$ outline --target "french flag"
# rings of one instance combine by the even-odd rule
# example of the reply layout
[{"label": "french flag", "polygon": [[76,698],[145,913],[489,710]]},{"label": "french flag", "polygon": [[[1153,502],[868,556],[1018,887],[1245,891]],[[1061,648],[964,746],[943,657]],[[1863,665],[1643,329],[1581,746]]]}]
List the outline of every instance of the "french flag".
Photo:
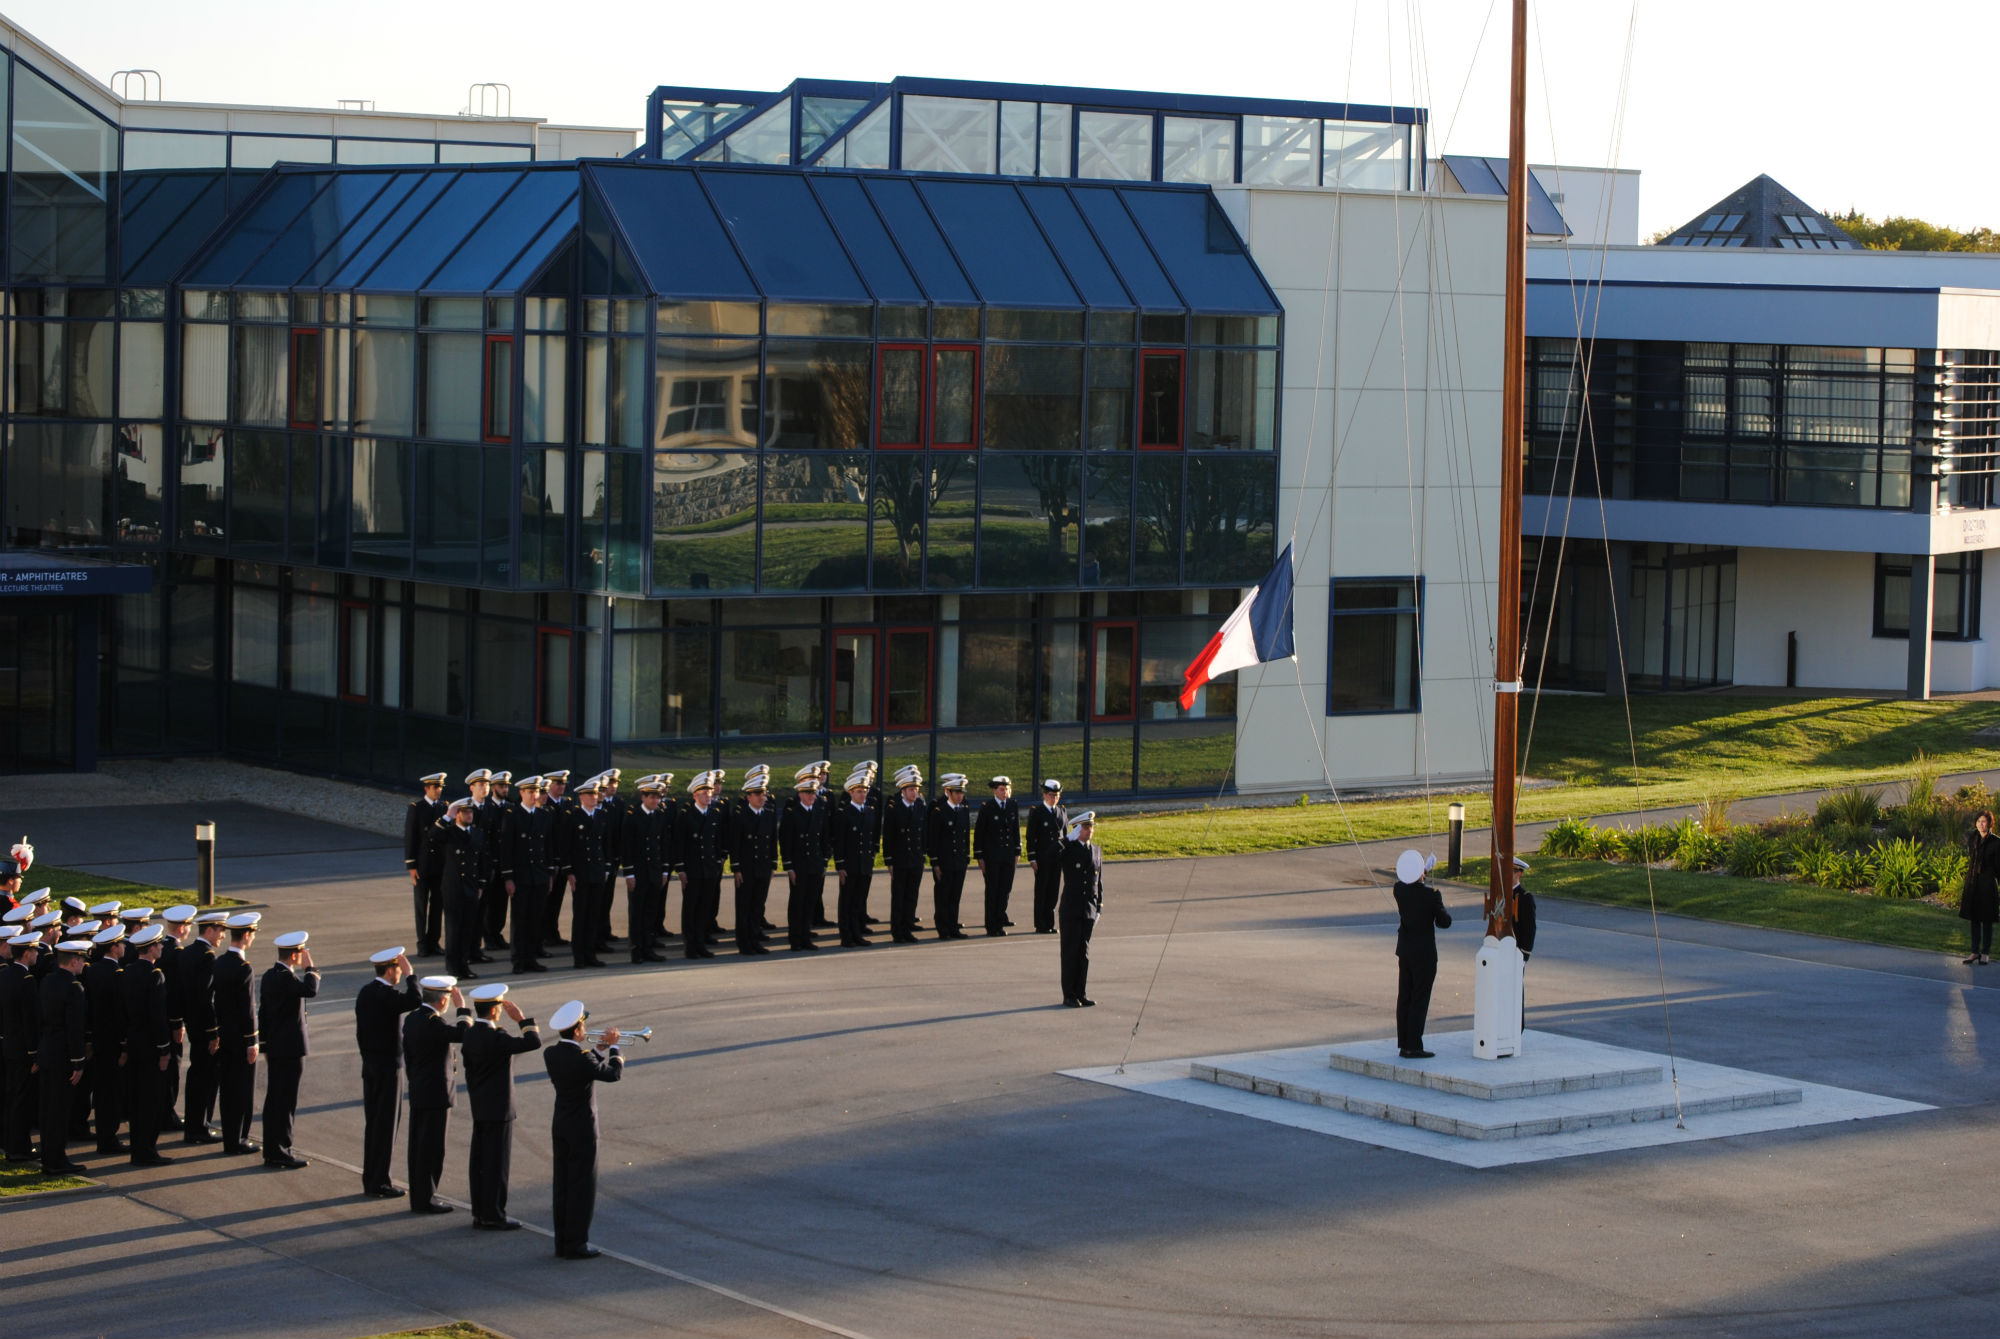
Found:
[{"label": "french flag", "polygon": [[1191,710],[1198,691],[1217,676],[1252,665],[1285,658],[1294,655],[1292,550],[1289,543],[1271,570],[1187,668],[1179,701],[1184,710]]}]

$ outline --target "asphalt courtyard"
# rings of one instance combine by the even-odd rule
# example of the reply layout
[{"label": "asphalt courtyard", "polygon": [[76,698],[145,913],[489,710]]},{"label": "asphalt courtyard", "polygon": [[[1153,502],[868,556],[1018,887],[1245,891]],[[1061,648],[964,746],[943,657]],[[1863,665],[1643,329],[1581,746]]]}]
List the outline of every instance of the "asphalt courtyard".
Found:
[{"label": "asphalt courtyard", "polygon": [[[685,1334],[1039,1335],[1990,1334],[2000,1329],[2000,1196],[1995,1193],[2000,977],[1933,956],[1667,918],[1659,951],[1645,915],[1547,900],[1530,980],[1530,1027],[1650,1051],[1668,1048],[1662,977],[1678,1056],[1935,1104],[1911,1115],[1480,1171],[1059,1076],[1063,1069],[1173,1057],[1378,1037],[1393,1031],[1393,906],[1379,877],[1395,846],[1109,866],[1087,1011],[1059,1008],[1055,940],[1019,932],[1005,938],[740,958],[516,978],[515,998],[539,1017],[580,996],[600,1022],[657,1029],[599,1101],[604,1136],[595,1240],[615,1257],[559,1263],[545,1235],[473,1233],[467,1213],[424,1219],[359,1194],[360,1092],[349,1005],[373,949],[410,940],[409,893],[393,841],[241,804],[37,812],[29,826],[44,861],[187,887],[193,819],[220,822],[223,890],[267,904],[266,932],[309,927],[323,975],[297,1141],[314,1164],[291,1174],[169,1142],[176,1164],[147,1172],[90,1158],[103,1189],[0,1204],[7,1331],[24,1335],[364,1335],[466,1318],[514,1336]],[[520,1060],[511,1211],[538,1227],[549,1224],[547,1078],[531,1055]],[[1436,1032],[1468,1026],[1476,908],[1458,897],[1431,1021]],[[469,1112],[454,1117],[444,1193],[464,1200]]]}]

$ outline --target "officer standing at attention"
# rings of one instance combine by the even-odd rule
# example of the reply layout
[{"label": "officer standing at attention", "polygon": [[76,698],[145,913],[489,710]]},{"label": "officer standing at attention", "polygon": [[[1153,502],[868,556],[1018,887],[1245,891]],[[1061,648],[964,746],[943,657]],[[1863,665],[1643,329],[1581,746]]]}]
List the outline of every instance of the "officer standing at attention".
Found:
[{"label": "officer standing at attention", "polygon": [[617,888],[617,867],[622,846],[625,821],[631,811],[630,805],[617,794],[622,774],[618,768],[609,768],[598,776],[599,808],[605,827],[605,849],[612,868],[605,878],[597,908],[598,913],[594,953],[609,952],[618,941],[613,932],[614,905]]},{"label": "officer standing at attention", "polygon": [[505,895],[510,898],[514,932],[511,944],[512,967],[515,972],[542,972],[548,970],[539,960],[543,951],[544,904],[554,877],[554,813],[544,798],[545,779],[539,775],[522,779],[517,788],[521,801],[512,811],[497,855]]},{"label": "officer standing at attention", "polygon": [[[470,996],[476,1016],[462,1046],[467,1091],[474,1121],[469,1162],[469,1176],[474,1228],[485,1230],[518,1230],[522,1223],[506,1215],[511,1163],[512,1127],[514,1116],[512,1057],[542,1048],[536,1022],[506,997],[508,986],[501,982],[476,987]],[[502,1013],[520,1025],[520,1036],[508,1034],[498,1023]]]},{"label": "officer standing at attention", "polygon": [[918,923],[917,908],[926,862],[929,808],[922,795],[922,773],[914,763],[899,769],[895,777],[899,798],[886,804],[882,825],[882,852],[891,874],[890,926],[893,943],[914,943]]},{"label": "officer standing at attention", "polygon": [[435,870],[426,868],[426,844],[430,830],[445,814],[445,804],[441,797],[447,774],[439,772],[421,777],[422,795],[407,805],[404,828],[404,845],[407,867],[413,890],[416,936],[420,954],[440,953],[443,908],[438,894]]},{"label": "officer standing at attention", "polygon": [[488,960],[478,950],[482,927],[480,901],[486,890],[486,874],[490,861],[485,832],[477,824],[480,805],[472,799],[459,799],[448,806],[446,823],[437,833],[441,896],[445,904],[446,964],[456,979],[476,979],[470,963]]},{"label": "officer standing at attention", "polygon": [[599,783],[593,777],[575,789],[576,803],[560,812],[555,829],[555,846],[558,860],[573,873],[575,880],[570,943],[574,968],[580,969],[606,966],[597,955],[599,913],[616,870],[616,851],[611,842],[608,820],[600,803]]},{"label": "officer standing at attention", "polygon": [[213,999],[213,970],[228,914],[222,911],[199,912],[195,920],[195,936],[188,941],[179,960],[182,1011],[188,1042],[188,1068],[184,1086],[183,1143],[198,1144],[215,1143],[219,1135],[210,1123],[218,1088],[219,1038]]},{"label": "officer standing at attention", "polygon": [[[544,913],[542,939],[544,946],[561,947],[570,944],[560,933],[560,915],[571,873],[560,861],[560,856],[553,870]],[[566,811],[574,807],[574,802],[566,795],[570,773],[567,768],[542,773],[545,784],[545,803],[558,827]]]},{"label": "officer standing at attention", "polygon": [[42,981],[37,1000],[41,1028],[36,1060],[40,1075],[41,1106],[39,1116],[41,1162],[44,1176],[79,1175],[88,1169],[68,1158],[67,1143],[72,1123],[72,1103],[82,1079],[88,1043],[88,1002],[79,977],[92,944],[87,939],[62,939],[55,946],[55,966]]},{"label": "officer standing at attention", "polygon": [[1060,801],[1062,789],[1060,781],[1051,778],[1043,781],[1041,802],[1030,810],[1027,818],[1025,843],[1034,885],[1033,921],[1036,933],[1056,933],[1056,908],[1063,881],[1062,860],[1069,821],[1066,808]]},{"label": "officer standing at attention", "polygon": [[641,807],[629,814],[623,826],[621,856],[626,884],[631,961],[635,964],[666,961],[657,950],[657,934],[663,918],[667,882],[672,871],[674,816],[662,803],[671,774],[642,777],[637,784]]},{"label": "officer standing at attention", "polygon": [[729,829],[730,860],[733,877],[737,951],[743,955],[768,954],[763,928],[770,884],[778,863],[779,813],[769,802],[769,768],[761,764],[751,768],[744,777],[744,803],[735,813]]},{"label": "officer standing at attention", "polygon": [[837,912],[840,945],[849,947],[868,946],[866,904],[879,846],[879,816],[870,803],[872,769],[865,764],[854,769],[845,781],[846,800],[829,815],[834,865],[837,879]]},{"label": "officer standing at attention", "polygon": [[1094,813],[1087,811],[1074,819],[1058,862],[1062,883],[1057,914],[1060,930],[1061,977],[1066,1007],[1094,1007],[1095,1001],[1087,996],[1088,945],[1103,906],[1102,853],[1094,841]]},{"label": "officer standing at attention", "polygon": [[819,802],[820,785],[815,768],[807,768],[795,781],[794,798],[779,822],[779,851],[788,880],[787,931],[790,951],[817,951],[813,930],[823,916],[823,885],[831,848],[828,821],[829,806]]},{"label": "officer standing at attention", "polygon": [[150,925],[142,928],[128,940],[128,957],[119,977],[126,1033],[123,1070],[130,1135],[130,1163],[135,1166],[168,1165],[173,1159],[158,1153],[157,1144],[163,1116],[170,1109],[163,1089],[174,1040],[169,1018],[167,981],[158,964],[170,937],[162,925]]},{"label": "officer standing at attention", "polygon": [[966,939],[959,917],[964,884],[970,863],[972,812],[965,802],[966,775],[948,772],[941,779],[944,799],[930,806],[926,842],[932,864],[934,921],[939,940]]},{"label": "officer standing at attention", "polygon": [[1402,1058],[1430,1058],[1435,1054],[1424,1048],[1423,1036],[1438,963],[1435,930],[1449,927],[1452,922],[1438,889],[1423,882],[1428,867],[1423,856],[1415,850],[1406,850],[1397,859],[1394,895],[1400,917],[1396,949],[1399,965],[1396,1017],[1399,1051]]},{"label": "officer standing at attention", "polygon": [[594,1090],[598,1082],[615,1082],[622,1076],[623,1060],[617,1046],[619,1030],[606,1028],[591,1048],[585,1047],[587,1013],[581,1001],[571,1000],[557,1009],[550,1022],[560,1039],[544,1051],[545,1066],[556,1091],[551,1128],[553,1168],[553,1213],[556,1256],[565,1259],[591,1259],[601,1254],[588,1240],[596,1190],[598,1127]]},{"label": "officer standing at attention", "polygon": [[158,962],[165,984],[169,1026],[172,1037],[168,1066],[164,1075],[161,1090],[163,1106],[160,1128],[164,1131],[182,1130],[179,1108],[181,1069],[185,1052],[185,996],[181,977],[184,948],[190,937],[198,908],[189,904],[178,904],[161,913],[165,930]]},{"label": "officer standing at attention", "polygon": [[123,1070],[126,1031],[121,981],[126,932],[121,924],[99,930],[92,938],[95,954],[81,976],[87,998],[90,1038],[85,1079],[93,1104],[97,1152],[115,1155],[129,1152],[129,1146],[118,1137],[125,1097]]},{"label": "officer standing at attention", "polygon": [[727,852],[727,819],[722,805],[716,802],[716,790],[725,775],[720,769],[697,773],[689,787],[692,803],[678,813],[674,845],[681,872],[682,900],[682,930],[684,954],[689,959],[715,957],[714,950],[709,947],[709,931],[714,922],[719,901],[724,858]]},{"label": "officer standing at attention", "polygon": [[[505,800],[497,779],[503,774],[484,769],[485,785],[471,787],[479,798],[473,822],[483,836],[487,857],[484,868],[475,930],[470,939],[472,946],[471,960],[476,964],[491,961],[488,950],[499,951],[510,947],[504,935],[508,901],[497,859],[511,816],[511,807]],[[461,977],[470,979],[470,974],[460,973]]]},{"label": "officer standing at attention", "polygon": [[376,976],[362,987],[355,1000],[356,1038],[361,1061],[364,1111],[364,1141],[362,1180],[364,1193],[379,1198],[401,1197],[405,1192],[392,1184],[390,1176],[394,1139],[400,1119],[402,1099],[404,1016],[420,1007],[422,998],[404,949],[400,945],[370,955]]},{"label": "officer standing at attention", "polygon": [[37,1007],[38,984],[32,972],[44,949],[42,935],[18,923],[8,928],[21,931],[5,940],[10,956],[0,964],[0,1066],[4,1066],[4,1080],[0,1080],[0,1149],[7,1161],[24,1163],[34,1159],[31,1132],[40,1088],[34,1072],[41,1029]]},{"label": "officer standing at attention", "polygon": [[1013,924],[1007,913],[1021,847],[1020,813],[1012,800],[1011,778],[1001,774],[990,779],[991,797],[982,803],[974,824],[972,852],[984,879],[984,927],[987,936],[1005,936],[1008,927]]},{"label": "officer standing at attention", "polygon": [[250,1138],[260,1040],[253,997],[252,972],[247,955],[256,935],[261,913],[247,912],[230,916],[225,923],[231,943],[217,958],[213,973],[215,1013],[219,1044],[218,1057],[219,1106],[224,1154],[245,1155],[261,1151]]},{"label": "officer standing at attention", "polygon": [[1536,902],[1533,895],[1522,884],[1520,876],[1530,871],[1530,864],[1518,855],[1513,858],[1515,877],[1512,891],[1516,902],[1514,921],[1514,937],[1525,962],[1531,956],[1535,945],[1537,930]]},{"label": "officer standing at attention", "polygon": [[[452,1048],[462,1043],[471,1028],[471,1015],[452,975],[435,975],[422,978],[423,1003],[409,1014],[403,1024],[404,1059],[409,1081],[411,1123],[408,1142],[407,1171],[413,1214],[445,1214],[453,1209],[435,1195],[442,1175],[449,1115],[455,1103],[456,1062]],[[456,1008],[456,1019],[448,1022],[442,1014],[446,1007]]]},{"label": "officer standing at attention", "polygon": [[274,938],[277,959],[261,979],[259,1009],[263,1049],[267,1065],[266,1092],[263,1116],[265,1167],[287,1170],[301,1169],[308,1164],[292,1148],[293,1129],[304,1058],[309,1054],[307,1000],[316,997],[321,981],[307,946],[309,932],[295,931]]}]

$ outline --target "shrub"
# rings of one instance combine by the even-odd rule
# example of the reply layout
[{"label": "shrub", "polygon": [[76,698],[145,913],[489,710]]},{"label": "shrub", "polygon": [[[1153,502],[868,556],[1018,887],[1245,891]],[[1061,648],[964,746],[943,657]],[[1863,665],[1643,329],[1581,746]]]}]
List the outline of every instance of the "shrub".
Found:
[{"label": "shrub", "polygon": [[1584,819],[1571,817],[1559,820],[1544,835],[1538,849],[1541,854],[1567,858],[1589,858],[1593,853],[1594,828]]},{"label": "shrub", "polygon": [[1777,816],[1764,822],[1761,826],[1763,832],[1774,839],[1806,830],[1811,824],[1811,816],[1788,808],[1781,810]]},{"label": "shrub", "polygon": [[1730,874],[1740,877],[1759,878],[1771,877],[1782,872],[1785,865],[1785,856],[1779,842],[1753,829],[1739,827],[1730,835],[1724,861]]},{"label": "shrub", "polygon": [[1793,857],[1793,868],[1800,880],[1820,887],[1850,890],[1868,885],[1872,878],[1867,855],[1843,851],[1823,844],[1801,845]]},{"label": "shrub", "polygon": [[1937,788],[1943,777],[1943,769],[1920,750],[1912,760],[1910,777],[1903,808],[1927,814],[1939,806]]},{"label": "shrub", "polygon": [[1723,837],[1704,830],[1698,825],[1690,823],[1679,831],[1673,853],[1673,860],[1680,869],[1691,871],[1710,870],[1722,862],[1727,848],[1727,842]]},{"label": "shrub", "polygon": [[1929,868],[1929,883],[1942,903],[1954,909],[1959,906],[1969,862],[1966,851],[1952,847],[1935,847],[1925,851]]},{"label": "shrub", "polygon": [[1680,836],[1676,828],[1655,824],[1642,824],[1637,828],[1624,831],[1621,836],[1623,859],[1629,863],[1653,863],[1667,860],[1672,854]]},{"label": "shrub", "polygon": [[1625,844],[1623,831],[1613,828],[1592,828],[1590,832],[1588,858],[1601,861],[1619,861],[1625,858]]},{"label": "shrub", "polygon": [[1727,814],[1732,800],[1730,796],[1721,794],[1704,795],[1696,808],[1695,819],[1703,830],[1718,837],[1728,833],[1732,826]]},{"label": "shrub", "polygon": [[1820,835],[1826,845],[1832,848],[1852,852],[1867,851],[1874,845],[1876,838],[1873,828],[1868,826],[1837,823],[1821,829]]},{"label": "shrub", "polygon": [[1947,800],[1934,800],[1930,807],[1905,805],[1889,812],[1887,827],[1890,837],[1910,838],[1920,844],[1954,845],[1961,839],[1963,831],[1969,826],[1969,819],[1961,819],[1954,802]]},{"label": "shrub", "polygon": [[1919,898],[1928,891],[1926,885],[1931,872],[1931,863],[1917,843],[1908,839],[1899,839],[1891,841],[1878,842],[1870,853],[1869,862],[1872,867],[1872,881],[1875,893],[1879,896],[1895,898]]},{"label": "shrub", "polygon": [[1959,787],[1952,797],[1955,804],[1960,808],[1970,813],[1993,808],[1995,803],[1995,797],[1983,779]]},{"label": "shrub", "polygon": [[1837,824],[1870,828],[1881,818],[1880,792],[1851,786],[1822,797],[1818,802],[1813,820],[1815,826],[1823,828]]}]

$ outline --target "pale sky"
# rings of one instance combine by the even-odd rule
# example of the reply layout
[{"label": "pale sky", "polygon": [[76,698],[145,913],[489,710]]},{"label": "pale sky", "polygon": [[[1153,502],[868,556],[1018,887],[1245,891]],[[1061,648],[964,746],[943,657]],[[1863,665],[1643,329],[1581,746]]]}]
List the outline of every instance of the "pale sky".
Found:
[{"label": "pale sky", "polygon": [[[0,0],[5,15],[100,79],[125,66],[160,70],[167,99],[328,106],[341,98],[373,98],[381,110],[457,113],[474,81],[511,83],[514,112],[562,123],[639,126],[649,90],[662,83],[777,90],[797,76],[885,80],[897,74],[1429,106],[1434,150],[1504,154],[1507,0],[1326,0],[1310,5],[1022,0],[952,6],[910,0],[536,3],[522,1],[350,0],[313,8],[274,0]],[[2000,48],[2000,4],[1777,3],[1770,0],[1534,0],[1528,76],[1531,159],[1641,169],[1641,236],[1678,225],[1759,172],[1767,172],[1820,209],[1912,214],[1960,228],[2000,225],[1989,145],[1993,53]],[[1614,136],[1627,34],[1637,24],[1621,136]]]}]

